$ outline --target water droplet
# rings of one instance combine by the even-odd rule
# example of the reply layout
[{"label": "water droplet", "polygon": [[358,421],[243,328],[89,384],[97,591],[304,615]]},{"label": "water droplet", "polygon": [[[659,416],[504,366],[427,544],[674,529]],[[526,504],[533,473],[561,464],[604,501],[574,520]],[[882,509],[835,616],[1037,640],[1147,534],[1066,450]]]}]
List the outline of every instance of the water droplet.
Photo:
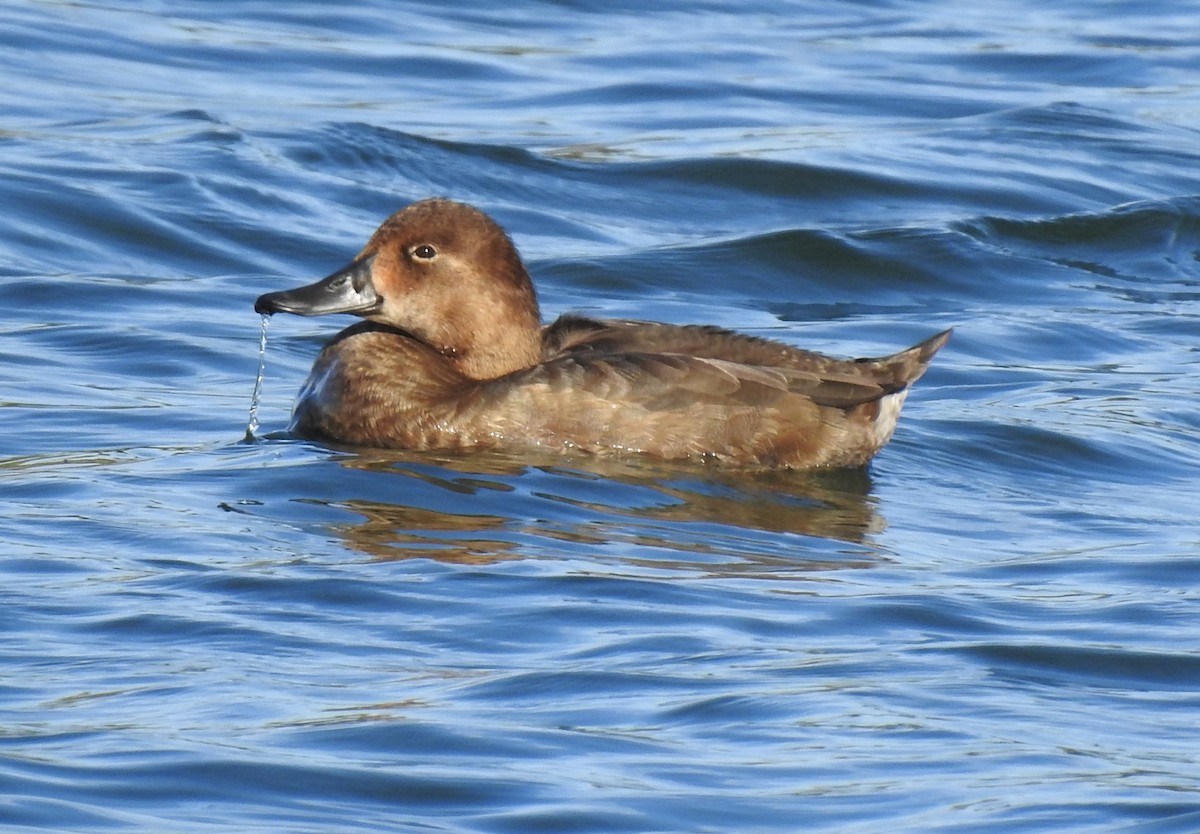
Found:
[{"label": "water droplet", "polygon": [[256,441],[256,433],[259,427],[258,412],[265,372],[265,353],[267,341],[267,335],[270,318],[269,314],[263,314],[261,323],[258,370],[253,390],[245,439],[246,443]]}]

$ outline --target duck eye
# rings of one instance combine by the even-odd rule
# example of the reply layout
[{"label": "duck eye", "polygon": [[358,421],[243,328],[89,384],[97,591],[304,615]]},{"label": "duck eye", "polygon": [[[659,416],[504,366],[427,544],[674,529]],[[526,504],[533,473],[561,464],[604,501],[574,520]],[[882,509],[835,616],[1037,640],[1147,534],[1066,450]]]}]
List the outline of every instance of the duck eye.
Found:
[{"label": "duck eye", "polygon": [[426,260],[430,260],[437,256],[437,250],[432,246],[427,244],[423,244],[415,247],[412,251],[412,256],[419,259]]}]

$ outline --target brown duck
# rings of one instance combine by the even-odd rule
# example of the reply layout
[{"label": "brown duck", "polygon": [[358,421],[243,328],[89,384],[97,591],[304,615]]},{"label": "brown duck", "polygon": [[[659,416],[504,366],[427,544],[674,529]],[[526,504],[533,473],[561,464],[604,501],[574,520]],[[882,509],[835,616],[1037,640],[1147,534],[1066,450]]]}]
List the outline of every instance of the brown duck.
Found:
[{"label": "brown duck", "polygon": [[853,467],[865,464],[891,437],[908,389],[951,335],[947,330],[891,357],[843,360],[715,327],[590,319],[568,314],[543,327],[533,284],[510,238],[491,218],[473,207],[439,198],[415,203],[387,218],[352,264],[315,284],[259,296],[254,308],[261,313],[285,312],[308,316],[347,312],[367,319],[343,330],[322,349],[294,407],[293,432],[349,445],[418,450],[537,449],[602,455],[641,454],[660,458],[710,460],[736,465],[805,468]]}]

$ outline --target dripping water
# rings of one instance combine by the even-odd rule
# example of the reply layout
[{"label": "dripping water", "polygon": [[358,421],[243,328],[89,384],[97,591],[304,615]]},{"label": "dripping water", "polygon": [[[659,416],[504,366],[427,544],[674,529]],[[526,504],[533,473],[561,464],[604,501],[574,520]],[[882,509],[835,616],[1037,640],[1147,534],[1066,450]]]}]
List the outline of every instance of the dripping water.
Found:
[{"label": "dripping water", "polygon": [[245,438],[245,442],[253,442],[256,438],[256,433],[259,427],[258,412],[265,372],[265,354],[269,322],[270,318],[269,314],[263,314],[261,321],[258,370],[253,390]]}]

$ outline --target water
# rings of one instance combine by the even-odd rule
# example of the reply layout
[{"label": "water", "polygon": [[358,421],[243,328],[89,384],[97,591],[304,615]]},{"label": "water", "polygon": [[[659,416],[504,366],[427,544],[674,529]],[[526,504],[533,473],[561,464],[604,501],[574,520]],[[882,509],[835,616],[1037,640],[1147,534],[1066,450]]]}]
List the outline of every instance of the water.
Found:
[{"label": "water", "polygon": [[[806,3],[770,0],[748,3],[272,4],[10,2],[0,9],[0,285],[5,311],[0,344],[0,828],[7,832],[1049,831],[1188,832],[1200,831],[1200,685],[1197,350],[1200,315],[1200,97],[1195,3]],[[867,473],[751,474],[634,462],[358,453],[288,438],[288,409],[318,349],[344,321],[282,317],[273,328],[255,443],[240,443],[255,364],[255,296],[324,276],[356,253],[379,221],[408,201],[438,193],[480,205],[510,229],[532,268],[548,316],[565,311],[716,323],[843,355],[884,354],[952,325],[956,335],[910,397],[895,438]]]},{"label": "water", "polygon": [[252,392],[245,438],[248,443],[254,441],[260,425],[258,415],[266,371],[266,349],[270,316],[263,313],[261,320],[258,367]]}]

